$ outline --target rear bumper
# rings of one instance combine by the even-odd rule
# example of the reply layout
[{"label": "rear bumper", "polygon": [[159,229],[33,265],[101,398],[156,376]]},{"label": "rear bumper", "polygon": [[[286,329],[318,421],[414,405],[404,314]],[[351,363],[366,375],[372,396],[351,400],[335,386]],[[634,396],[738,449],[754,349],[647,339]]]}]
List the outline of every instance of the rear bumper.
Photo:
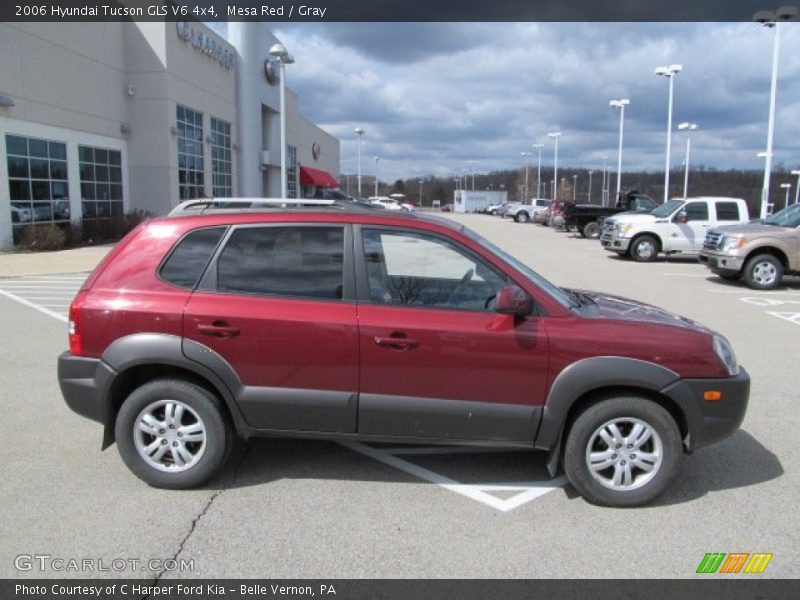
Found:
[{"label": "rear bumper", "polygon": [[[710,379],[681,379],[660,391],[670,398],[681,408],[685,418],[688,431],[687,450],[692,451],[725,439],[736,431],[744,419],[749,399],[750,375],[741,367],[739,374],[728,378]],[[704,400],[705,391],[721,391],[721,399],[713,401]]]},{"label": "rear bumper", "polygon": [[108,420],[107,392],[116,373],[113,369],[100,359],[76,356],[72,355],[68,352],[63,352],[58,359],[58,376],[60,388],[67,405],[75,412],[80,415],[106,425]]}]

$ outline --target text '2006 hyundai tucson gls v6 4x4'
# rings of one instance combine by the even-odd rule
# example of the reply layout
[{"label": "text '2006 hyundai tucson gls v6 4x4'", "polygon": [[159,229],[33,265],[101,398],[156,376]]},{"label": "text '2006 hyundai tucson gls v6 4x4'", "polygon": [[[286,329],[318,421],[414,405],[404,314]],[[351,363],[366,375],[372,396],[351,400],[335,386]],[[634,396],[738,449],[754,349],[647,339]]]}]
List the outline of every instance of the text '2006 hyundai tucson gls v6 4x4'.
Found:
[{"label": "text '2006 hyundai tucson gls v6 4x4'", "polygon": [[471,230],[444,219],[321,201],[286,206],[285,201],[262,200],[237,209],[202,201],[183,203],[170,217],[146,221],[120,242],[90,276],[70,307],[69,350],[59,358],[59,380],[67,404],[76,412],[105,425],[104,448],[115,441],[126,465],[146,483],[167,489],[197,486],[221,470],[236,437],[283,436],[409,443],[439,443],[540,449],[549,453],[548,466],[553,475],[562,465],[572,485],[590,502],[614,506],[640,505],[659,495],[675,473],[682,454],[725,438],[741,424],[748,400],[749,379],[726,339],[698,324],[654,307],[603,294],[560,289]]}]

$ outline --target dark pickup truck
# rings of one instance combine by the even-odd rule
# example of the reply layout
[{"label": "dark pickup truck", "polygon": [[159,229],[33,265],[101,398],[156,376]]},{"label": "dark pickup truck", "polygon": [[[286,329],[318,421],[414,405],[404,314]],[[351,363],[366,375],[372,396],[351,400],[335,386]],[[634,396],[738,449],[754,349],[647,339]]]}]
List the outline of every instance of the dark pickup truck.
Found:
[{"label": "dark pickup truck", "polygon": [[602,221],[607,217],[624,212],[634,212],[649,213],[659,205],[652,198],[636,191],[631,191],[620,194],[614,206],[605,206],[593,204],[572,204],[567,206],[565,210],[565,228],[570,229],[576,229],[581,236],[595,240],[600,237]]}]

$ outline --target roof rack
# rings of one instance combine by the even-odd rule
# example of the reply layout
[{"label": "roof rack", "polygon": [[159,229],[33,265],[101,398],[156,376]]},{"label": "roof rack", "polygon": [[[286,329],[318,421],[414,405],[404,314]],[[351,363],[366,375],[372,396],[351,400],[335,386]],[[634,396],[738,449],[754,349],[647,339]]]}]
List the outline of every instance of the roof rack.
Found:
[{"label": "roof rack", "polygon": [[270,198],[254,198],[238,197],[236,198],[214,198],[186,200],[175,207],[169,212],[169,216],[192,214],[203,214],[210,210],[238,210],[258,208],[278,208],[329,207],[337,206],[337,201],[330,199],[292,199]]}]

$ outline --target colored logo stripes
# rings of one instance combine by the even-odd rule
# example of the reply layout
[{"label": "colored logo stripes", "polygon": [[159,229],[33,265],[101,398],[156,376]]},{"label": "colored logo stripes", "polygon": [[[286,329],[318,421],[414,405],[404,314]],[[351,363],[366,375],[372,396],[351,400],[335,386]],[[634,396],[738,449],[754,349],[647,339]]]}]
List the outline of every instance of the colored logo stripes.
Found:
[{"label": "colored logo stripes", "polygon": [[696,572],[702,574],[736,574],[740,573],[759,574],[764,572],[773,557],[773,553],[706,553],[698,567]]}]

